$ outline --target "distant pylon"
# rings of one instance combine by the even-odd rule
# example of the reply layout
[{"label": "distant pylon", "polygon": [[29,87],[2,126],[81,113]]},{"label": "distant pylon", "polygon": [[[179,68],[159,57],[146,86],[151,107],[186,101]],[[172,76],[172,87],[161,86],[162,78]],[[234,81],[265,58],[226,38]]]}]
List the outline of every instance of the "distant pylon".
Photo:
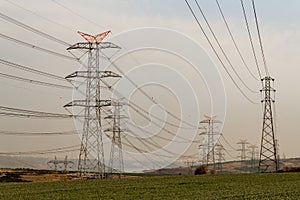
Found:
[{"label": "distant pylon", "polygon": [[69,161],[67,157],[67,154],[65,157],[65,160],[58,160],[56,156],[55,156],[54,160],[51,160],[47,163],[50,168],[52,168],[54,165],[54,170],[57,171],[59,169],[63,169],[63,172],[66,173],[67,173],[68,169],[68,167],[70,167],[75,164],[74,163],[73,161]]},{"label": "distant pylon", "polygon": [[217,143],[215,147],[216,157],[217,162],[216,169],[216,170],[221,171],[223,170],[223,168],[222,164],[225,160],[224,155],[224,151],[225,149],[223,145],[219,143],[218,144]]},{"label": "distant pylon", "polygon": [[275,103],[274,94],[276,90],[274,88],[274,79],[270,77],[266,77],[261,80],[262,82],[263,87],[260,91],[262,92],[263,98],[261,102],[263,103],[264,110],[263,117],[263,123],[260,154],[259,167],[259,171],[261,172],[274,171],[278,171],[278,164],[277,147],[275,135],[274,124],[274,119],[273,115],[272,106]]},{"label": "distant pylon", "polygon": [[120,179],[124,171],[124,163],[123,159],[122,142],[121,137],[122,139],[122,133],[126,130],[121,128],[121,119],[125,119],[125,116],[121,114],[121,109],[124,104],[121,99],[113,99],[112,102],[113,111],[111,115],[106,116],[105,119],[111,119],[112,121],[112,127],[105,130],[103,131],[107,132],[111,132],[112,133],[111,140],[112,141],[111,148],[109,163],[110,174],[118,174]]},{"label": "distant pylon", "polygon": [[57,171],[59,162],[57,159],[56,155],[54,158],[54,160],[51,160],[48,162],[47,163],[50,168],[52,168],[52,164],[54,167],[54,171]]},{"label": "distant pylon", "polygon": [[236,143],[240,145],[241,145],[240,149],[238,149],[236,150],[241,152],[240,155],[241,162],[241,166],[243,166],[244,162],[245,161],[247,156],[246,155],[246,144],[248,144],[250,143],[246,140],[240,140],[240,142]]},{"label": "distant pylon", "polygon": [[110,31],[109,31],[93,36],[80,32],[78,32],[87,42],[76,43],[66,50],[72,50],[76,49],[87,50],[88,56],[88,60],[87,71],[76,71],[65,78],[67,79],[78,78],[84,78],[86,81],[86,85],[85,100],[74,100],[64,106],[65,108],[73,106],[84,107],[84,118],[80,150],[78,164],[78,169],[80,173],[80,176],[94,176],[98,178],[105,178],[105,162],[104,158],[103,135],[101,120],[101,107],[106,106],[111,106],[111,100],[102,100],[100,93],[101,83],[102,79],[110,77],[115,78],[120,78],[119,74],[109,71],[100,71],[99,56],[100,49],[115,48],[119,49],[120,47],[109,42],[102,42],[102,41]]},{"label": "distant pylon", "polygon": [[251,161],[251,167],[254,171],[255,167],[257,170],[257,156],[258,152],[257,149],[258,149],[257,145],[251,145],[247,147],[250,148],[250,152],[248,153],[250,153]]},{"label": "distant pylon", "polygon": [[193,174],[193,170],[194,164],[197,162],[193,160],[191,161],[187,161],[183,162],[187,165],[188,173],[188,175],[192,175]]},{"label": "distant pylon", "polygon": [[200,122],[200,129],[201,129],[205,130],[199,134],[204,136],[204,143],[200,145],[200,148],[202,148],[202,152],[204,152],[207,154],[201,156],[204,156],[199,160],[205,160],[205,164],[208,166],[211,165],[213,170],[217,169],[216,168],[215,151],[215,144],[217,140],[217,138],[216,136],[222,134],[216,130],[218,130],[218,124],[222,123],[221,121],[215,120],[216,116],[208,116],[204,115],[205,119]]}]

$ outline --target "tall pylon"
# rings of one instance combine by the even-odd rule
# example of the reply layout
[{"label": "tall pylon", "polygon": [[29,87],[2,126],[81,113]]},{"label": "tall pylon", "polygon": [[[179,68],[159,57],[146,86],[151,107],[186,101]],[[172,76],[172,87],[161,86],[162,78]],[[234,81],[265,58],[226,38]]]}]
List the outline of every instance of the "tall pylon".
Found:
[{"label": "tall pylon", "polygon": [[200,148],[202,148],[202,152],[204,152],[207,154],[205,155],[201,155],[205,157],[200,158],[200,160],[205,160],[205,164],[208,166],[211,165],[213,170],[216,170],[215,150],[215,144],[217,140],[217,138],[216,136],[222,134],[216,130],[218,130],[218,124],[223,123],[220,121],[216,120],[216,116],[208,116],[204,115],[205,119],[200,122],[200,129],[201,129],[205,130],[199,134],[204,136],[204,142],[201,146],[200,144]]},{"label": "tall pylon", "polygon": [[101,107],[107,106],[111,106],[111,100],[102,100],[100,91],[102,79],[111,77],[114,78],[120,78],[121,76],[111,71],[100,71],[99,56],[100,50],[111,48],[121,49],[116,45],[109,42],[101,42],[108,35],[110,31],[109,31],[93,36],[81,32],[77,32],[88,42],[83,42],[77,43],[68,48],[67,50],[75,50],[73,49],[87,50],[88,58],[87,71],[77,71],[66,77],[66,79],[79,78],[84,78],[86,82],[85,100],[74,100],[64,106],[65,108],[75,106],[84,107],[84,117],[80,151],[78,163],[78,169],[80,173],[80,176],[94,176],[97,178],[105,178],[105,166],[103,142],[103,134],[101,120]]},{"label": "tall pylon", "polygon": [[262,100],[264,112],[263,113],[263,124],[261,142],[260,154],[259,167],[259,171],[262,172],[274,171],[278,171],[278,160],[275,134],[274,125],[274,118],[272,109],[275,102],[274,94],[276,91],[274,88],[274,79],[268,76],[261,80],[262,82],[263,88],[260,90],[262,94],[263,98]]},{"label": "tall pylon", "polygon": [[105,119],[109,119],[112,120],[112,127],[105,130],[103,131],[107,132],[111,132],[112,133],[111,140],[112,141],[111,145],[111,149],[109,163],[110,174],[112,175],[114,174],[118,174],[120,179],[121,178],[124,171],[123,151],[122,150],[122,133],[126,130],[122,128],[121,120],[127,117],[121,114],[122,108],[124,104],[121,99],[113,99],[112,101],[112,105],[113,109],[112,114],[105,117]]}]

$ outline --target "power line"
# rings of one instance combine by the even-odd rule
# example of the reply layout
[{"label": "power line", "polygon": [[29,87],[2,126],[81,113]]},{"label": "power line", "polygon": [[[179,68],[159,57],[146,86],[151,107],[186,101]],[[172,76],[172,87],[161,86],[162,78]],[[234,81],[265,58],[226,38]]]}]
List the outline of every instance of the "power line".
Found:
[{"label": "power line", "polygon": [[74,151],[78,151],[79,149],[79,145],[72,145],[74,146],[70,146],[64,147],[51,149],[45,150],[38,150],[23,152],[1,152],[0,155],[30,155],[45,154],[62,153]]},{"label": "power line", "polygon": [[225,65],[221,59],[219,55],[213,45],[205,31],[202,26],[200,22],[196,16],[193,10],[187,0],[185,0],[186,3],[193,16],[196,21],[198,25],[205,37],[213,51],[216,56],[224,69],[236,87],[239,91],[250,103],[254,104],[258,104],[250,99],[243,91],[239,86],[232,76],[229,72]]},{"label": "power line", "polygon": [[[161,105],[150,96],[142,89],[131,79],[115,64],[112,60],[102,52],[101,53],[105,56],[106,56],[107,60],[110,61],[110,62],[115,69],[117,69],[122,76],[122,77],[127,79],[130,83],[134,85],[137,90],[138,90],[153,103],[157,105],[162,108]],[[165,112],[174,118],[189,126],[193,128],[198,128],[195,125],[191,124],[188,122],[178,117],[171,112],[167,110],[165,110]]]},{"label": "power line", "polygon": [[5,20],[14,24],[18,26],[28,30],[48,39],[61,44],[65,46],[70,46],[72,45],[64,41],[50,35],[39,30],[25,24],[10,17],[2,13],[0,13],[0,17]]},{"label": "power line", "polygon": [[[7,21],[12,23],[16,25],[32,32],[45,38],[60,44],[68,47],[72,45],[60,39],[50,35],[32,27],[14,19],[2,13],[0,13],[0,17]],[[74,58],[75,60],[79,61],[81,57],[78,58],[77,56],[72,53],[73,52],[68,51]]]},{"label": "power line", "polygon": [[0,106],[0,111],[11,112],[6,114],[17,114],[24,115],[24,114],[36,116],[47,117],[51,117],[66,118],[70,118],[74,116],[72,115],[62,114],[56,113],[44,112],[40,111],[28,110],[15,108],[3,106]]},{"label": "power line", "polygon": [[221,136],[223,139],[227,144],[228,146],[229,144],[229,146],[232,150],[236,151],[237,149],[232,146],[224,136],[222,133]]},{"label": "power line", "polygon": [[[151,136],[154,137],[156,137],[167,142],[183,143],[188,143],[192,142],[195,143],[200,141],[194,141],[185,139],[187,140],[183,141],[173,141],[172,139],[158,135],[153,135],[153,132],[147,131],[149,130],[143,129],[144,128],[137,126],[139,125],[135,125],[135,124],[128,121],[127,120],[126,124],[131,124],[129,125],[133,126],[138,129],[144,133],[146,133]],[[172,136],[174,137],[173,133]]]},{"label": "power line", "polygon": [[15,80],[21,81],[33,84],[41,85],[43,86],[59,88],[64,89],[73,89],[73,87],[69,86],[62,85],[58,84],[56,84],[40,81],[35,80],[31,79],[24,78],[16,76],[6,74],[2,73],[0,73],[0,76],[6,78],[10,79]]},{"label": "power line", "polygon": [[245,21],[248,34],[249,39],[251,46],[252,51],[255,61],[255,62],[258,72],[260,79],[262,79],[262,77],[258,62],[258,61],[255,50],[253,41],[252,36],[250,29],[250,28],[246,12],[243,0],[240,0],[241,4],[244,17]]},{"label": "power line", "polygon": [[75,15],[88,22],[101,28],[105,28],[104,27],[98,24],[83,16],[79,14],[73,10],[66,6],[61,3],[56,2],[58,1],[52,0],[51,0],[52,2],[59,6]]},{"label": "power line", "polygon": [[78,132],[74,131],[65,131],[49,132],[30,132],[18,131],[14,131],[0,130],[0,134],[2,135],[6,135],[15,136],[15,135],[20,136],[39,136],[43,135],[47,136],[58,135],[74,135]]},{"label": "power line", "polygon": [[25,118],[43,118],[50,119],[52,118],[57,119],[66,118],[70,118],[75,117],[71,115],[67,116],[69,115],[63,116],[50,116],[46,115],[30,114],[14,113],[4,112],[0,112],[0,116],[16,117]]},{"label": "power line", "polygon": [[260,47],[261,51],[264,64],[265,71],[267,76],[269,76],[269,71],[268,69],[266,60],[264,51],[263,47],[262,40],[259,27],[258,19],[256,9],[255,2],[256,1],[252,0],[252,5],[255,18],[256,28],[257,28],[257,32],[259,40]]},{"label": "power line", "polygon": [[226,60],[230,66],[234,73],[245,87],[251,92],[254,93],[258,93],[260,92],[251,89],[243,80],[237,72],[230,60],[225,51],[221,45],[209,22],[204,13],[197,0],[195,0],[197,6],[202,16],[210,31],[217,44]]},{"label": "power line", "polygon": [[9,66],[25,71],[33,73],[47,77],[56,79],[61,81],[65,81],[67,80],[63,77],[59,76],[46,72],[45,72],[38,70],[34,69],[30,67],[18,64],[8,61],[4,60],[0,58],[0,63],[5,65]]},{"label": "power line", "polygon": [[21,45],[29,47],[40,51],[60,57],[71,60],[76,61],[78,61],[78,59],[73,57],[58,53],[51,50],[46,49],[32,44],[28,43],[22,41],[5,35],[0,33],[0,37],[4,39],[12,41],[18,44],[22,44]]},{"label": "power line", "polygon": [[[148,147],[149,151],[150,150],[149,146],[146,144],[150,143],[149,144],[152,145],[157,148],[161,148],[161,146],[155,141],[154,140],[152,137],[148,137],[145,141],[138,136],[137,134],[130,130],[125,130],[133,134],[137,140],[141,142],[143,144]],[[163,150],[171,154],[175,155],[175,154],[166,150]],[[111,122],[107,120],[106,121],[112,126]],[[106,114],[108,113],[103,110],[102,111]],[[151,144],[149,141],[146,140],[151,140],[152,141]],[[169,142],[173,140],[168,140]],[[128,123],[127,121],[126,123]],[[140,128],[139,126],[138,128]],[[152,149],[151,151],[153,151]]]},{"label": "power line", "polygon": [[19,4],[16,3],[9,0],[4,0],[14,6],[26,11],[32,14],[45,20],[49,22],[57,25],[63,28],[73,32],[76,32],[76,30],[69,27],[65,25],[59,23],[50,19],[39,14],[31,10],[24,7]]},{"label": "power line", "polygon": [[255,80],[259,81],[261,80],[257,78],[252,72],[249,68],[249,67],[244,58],[241,52],[233,35],[232,31],[231,31],[228,23],[223,12],[219,2],[218,0],[216,0],[216,1],[218,8],[219,11],[225,24],[230,36],[231,40],[232,40],[236,50],[237,50],[238,53],[245,67],[249,73]]},{"label": "power line", "polygon": [[[166,124],[176,128],[185,129],[195,130],[199,128],[197,127],[193,128],[183,127],[180,126],[169,122],[167,121],[165,121],[159,117],[149,112],[142,107],[130,100],[125,97],[123,97],[123,95],[115,89],[111,88],[104,80],[100,80],[107,86],[107,89],[111,90],[114,94],[120,98],[124,98],[129,104],[130,107],[144,118],[149,121],[150,121],[158,127],[161,127],[156,122],[152,121],[151,120],[147,115],[147,114],[148,114],[154,118],[160,121],[165,123]],[[146,115],[142,114],[140,111],[141,111],[146,114]],[[165,130],[168,132],[171,132],[167,130],[163,128]]]}]

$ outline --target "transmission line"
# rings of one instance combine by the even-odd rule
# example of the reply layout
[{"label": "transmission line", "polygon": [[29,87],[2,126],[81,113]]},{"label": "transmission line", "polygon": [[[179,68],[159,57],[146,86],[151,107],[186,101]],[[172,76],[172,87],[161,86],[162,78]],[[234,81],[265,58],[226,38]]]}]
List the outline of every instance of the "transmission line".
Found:
[{"label": "transmission line", "polygon": [[250,29],[250,28],[247,15],[246,12],[243,0],[240,0],[243,13],[245,21],[248,34],[249,39],[251,46],[252,51],[255,61],[255,62],[258,72],[260,79],[262,79],[262,77],[258,62],[257,55],[256,57],[256,52],[255,50],[253,41],[252,36]]},{"label": "transmission line", "polygon": [[76,131],[66,131],[50,132],[28,132],[18,131],[14,131],[0,130],[0,134],[3,135],[8,135],[15,136],[13,135],[24,136],[39,136],[43,135],[47,136],[58,135],[73,135],[77,133]]},{"label": "transmission line", "polygon": [[29,47],[40,51],[45,52],[49,54],[55,55],[56,56],[75,61],[78,61],[78,59],[73,57],[58,53],[51,50],[46,49],[29,43],[25,42],[22,41],[5,35],[0,33],[0,37],[4,39],[12,41],[18,44],[22,44],[21,45]]},{"label": "transmission line", "polygon": [[226,60],[230,66],[234,73],[245,87],[251,92],[254,93],[258,93],[260,92],[251,89],[243,80],[237,72],[234,67],[230,60],[225,51],[221,45],[209,22],[204,13],[197,0],[195,0],[197,6],[210,31],[217,44]]},{"label": "transmission line", "polygon": [[[135,107],[135,111],[140,114],[141,114],[140,111],[144,112],[143,113],[151,115],[154,118],[160,121],[165,123],[166,124],[176,128],[184,129],[188,129],[193,130],[198,129],[198,127],[190,128],[186,127],[182,127],[164,120],[157,116],[149,112],[142,107],[130,100],[124,97],[123,96],[122,94],[115,89],[111,88],[104,80],[100,80],[107,86],[107,89],[111,90],[117,96],[124,98],[128,103],[129,101],[129,106],[133,108],[134,105]],[[144,115],[142,116],[149,121],[151,121],[151,120],[148,116]]]},{"label": "transmission line", "polygon": [[238,53],[245,67],[249,73],[255,80],[260,81],[260,79],[259,79],[253,74],[245,60],[239,48],[235,39],[231,30],[230,29],[229,25],[225,16],[222,10],[222,8],[218,0],[216,0],[216,1],[218,8],[219,11],[221,15],[227,29],[231,39],[232,40],[236,50],[237,50]]},{"label": "transmission line", "polygon": [[259,104],[255,102],[248,97],[239,86],[232,76],[229,72],[219,55],[213,45],[205,31],[202,26],[200,22],[194,12],[187,0],[185,0],[186,3],[189,9],[192,14],[198,25],[205,37],[213,51],[217,58],[228,75],[236,87],[239,91],[250,103],[255,104]]},{"label": "transmission line", "polygon": [[[154,137],[156,137],[167,142],[183,143],[191,143],[189,142],[195,143],[200,141],[196,141],[188,140],[186,138],[185,142],[181,141],[173,141],[172,139],[160,136],[161,135],[153,135],[153,132],[147,131],[149,130],[143,129],[143,128],[128,121],[125,123],[129,124],[134,127],[138,129],[142,132],[146,133],[151,136]],[[174,137],[173,133],[172,136]]]},{"label": "transmission line", "polygon": [[14,6],[26,11],[27,12],[31,13],[32,14],[49,22],[57,25],[70,31],[75,32],[76,32],[76,30],[64,25],[52,20],[37,13],[20,5],[21,4],[18,4],[9,0],[4,0]]},{"label": "transmission line", "polygon": [[[136,139],[146,146],[149,147],[147,144],[148,143],[150,144],[157,148],[161,148],[161,146],[155,141],[154,140],[152,137],[148,137],[146,141],[145,139],[145,141],[138,136],[135,132],[130,130],[125,130],[131,133],[135,136],[135,140]],[[106,120],[110,126],[112,126],[111,122],[106,119]],[[168,153],[175,155],[175,154],[166,150],[163,151],[166,151]],[[101,110],[106,114],[108,113],[105,110]],[[149,140],[153,141],[151,143],[148,141],[147,143],[147,140]],[[173,140],[168,139],[168,143],[169,142]],[[126,122],[127,123],[133,124],[134,123]],[[137,126],[135,126],[138,128],[141,128]],[[164,139],[167,139],[163,137],[161,137]],[[144,129],[139,129],[142,130]],[[152,149],[151,151],[153,151]],[[150,148],[149,149],[150,151]]]},{"label": "transmission line", "polygon": [[11,112],[6,114],[17,114],[24,115],[24,114],[36,116],[47,117],[52,117],[65,118],[69,118],[73,117],[73,115],[61,114],[55,113],[45,112],[30,110],[21,109],[9,107],[4,106],[0,106],[0,111]]},{"label": "transmission line", "polygon": [[64,41],[50,35],[39,30],[25,24],[10,17],[0,12],[0,18],[1,18],[18,26],[28,30],[48,39],[61,44],[65,46],[70,46],[72,45]]},{"label": "transmission line", "polygon": [[8,61],[4,60],[0,58],[0,63],[5,65],[9,66],[25,71],[33,73],[47,77],[55,79],[62,81],[66,81],[67,80],[63,77],[59,76],[46,72],[45,72],[31,68],[30,67],[18,64]]},{"label": "transmission line", "polygon": [[255,20],[257,32],[259,40],[260,47],[261,51],[264,64],[265,71],[267,76],[269,76],[269,71],[268,69],[266,60],[264,51],[263,47],[262,40],[259,27],[258,19],[256,9],[255,2],[256,1],[252,0],[252,4]]},{"label": "transmission line", "polygon": [[[137,90],[138,90],[153,103],[157,105],[162,108],[160,104],[152,98],[131,79],[114,63],[111,59],[102,52],[101,52],[114,67],[116,69],[117,69],[122,76],[122,77],[127,79],[130,83],[134,85]],[[167,110],[165,110],[165,112],[174,118],[187,125],[193,128],[198,128],[195,125],[191,124],[188,122],[178,117],[169,111]]]},{"label": "transmission line", "polygon": [[46,115],[30,114],[14,113],[4,112],[0,112],[0,116],[16,117],[25,118],[47,118],[45,119],[54,118],[54,119],[61,118],[70,118],[75,117],[71,115],[61,116],[52,116]]},{"label": "transmission line", "polygon": [[104,28],[104,27],[98,24],[83,16],[79,14],[73,10],[66,6],[61,3],[58,2],[54,0],[51,0],[52,2],[59,6],[75,15],[88,22],[92,24],[98,26],[96,27]]},{"label": "transmission line", "polygon": [[34,84],[45,86],[58,88],[65,89],[73,89],[73,87],[69,86],[62,85],[56,84],[40,81],[24,78],[16,76],[6,74],[2,73],[0,73],[0,76],[6,78],[10,79],[15,80],[21,81],[29,83]]},{"label": "transmission line", "polygon": [[70,146],[58,148],[51,149],[45,150],[39,150],[23,152],[1,152],[0,155],[11,155],[9,156],[16,155],[30,155],[45,154],[62,153],[74,151],[78,151],[79,149],[79,145],[73,145],[75,146]]}]

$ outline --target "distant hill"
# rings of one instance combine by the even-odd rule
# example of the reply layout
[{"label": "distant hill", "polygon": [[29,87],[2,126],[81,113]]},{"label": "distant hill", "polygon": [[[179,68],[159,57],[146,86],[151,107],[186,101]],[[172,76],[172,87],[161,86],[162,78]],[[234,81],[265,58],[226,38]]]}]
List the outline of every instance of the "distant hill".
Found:
[{"label": "distant hill", "polygon": [[[33,157],[11,156],[0,156],[0,168],[4,168],[8,169],[9,168],[14,169],[19,168],[34,169],[38,169],[42,170],[47,169],[51,169],[47,164],[48,161],[50,161],[49,159],[40,157]],[[228,162],[222,163],[222,173],[239,173],[243,172],[246,173],[254,172],[255,168],[253,169],[251,166],[251,161],[245,161],[243,164],[239,161],[232,161]],[[199,165],[195,165],[193,168],[185,166],[179,167],[171,167],[154,170],[143,171],[145,172],[143,173],[152,174],[193,174],[195,169]],[[287,167],[300,167],[300,158],[288,158],[280,161],[280,169]],[[77,160],[73,159],[72,161],[76,164],[72,167],[75,171],[77,168]]]},{"label": "distant hill", "polygon": [[[253,169],[252,164],[249,160],[242,163],[239,161],[231,161],[223,163],[222,164],[222,170],[219,170],[218,173],[247,173],[256,172],[258,164],[257,160],[255,164]],[[188,166],[183,167],[169,168],[164,168],[162,169],[145,171],[145,173],[150,174],[161,174],[176,175],[180,174],[184,175],[193,174],[195,169],[200,165],[195,165],[192,167],[186,167]],[[289,159],[281,160],[280,163],[280,169],[283,169],[287,167],[291,168],[294,167],[300,167],[300,158],[287,158]]]},{"label": "distant hill", "polygon": [[[5,169],[30,169],[47,170],[51,169],[48,165],[47,163],[52,159],[40,157],[33,157],[13,156],[0,156],[0,168]],[[76,167],[77,165],[77,160],[72,160],[75,164]]]}]

